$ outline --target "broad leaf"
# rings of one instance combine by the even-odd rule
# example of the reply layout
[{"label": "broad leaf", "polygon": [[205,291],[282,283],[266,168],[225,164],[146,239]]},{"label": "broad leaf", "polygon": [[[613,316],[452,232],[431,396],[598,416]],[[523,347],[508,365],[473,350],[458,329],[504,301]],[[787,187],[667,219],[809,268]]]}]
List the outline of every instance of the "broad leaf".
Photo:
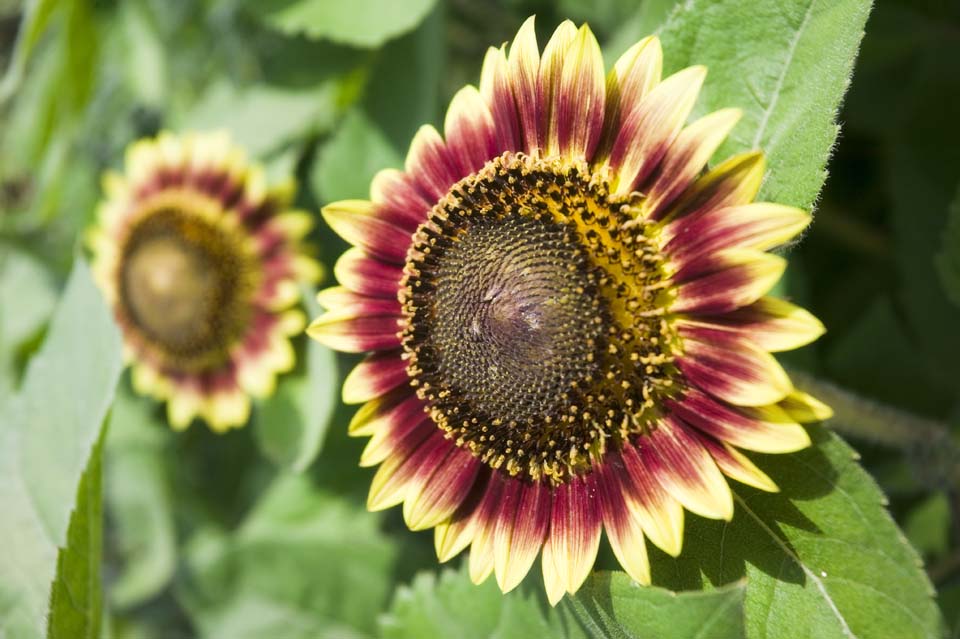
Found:
[{"label": "broad leaf", "polygon": [[603,46],[604,57],[608,60],[615,60],[631,46],[646,36],[658,33],[669,20],[671,14],[679,10],[678,5],[678,0],[645,0],[634,8],[633,14],[619,25]]},{"label": "broad leaf", "polygon": [[355,0],[351,2],[331,2],[327,0],[259,0],[248,4],[268,24],[285,33],[292,34],[302,33],[313,38],[324,38],[341,43],[361,47],[378,47],[388,40],[412,30],[424,19],[437,0]]},{"label": "broad leaf", "polygon": [[747,635],[750,639],[809,637],[813,628],[821,638],[838,637],[918,639],[940,636],[940,618],[932,597],[933,591],[915,551],[910,547],[884,507],[886,500],[871,477],[856,464],[856,453],[837,437],[817,426],[810,430],[816,447],[789,455],[755,455],[757,462],[783,490],[780,494],[768,494],[738,485],[734,520],[729,523],[709,521],[689,515],[683,554],[675,561],[656,552],[652,557],[654,582],[674,588],[692,588],[724,584],[747,577],[745,608]]},{"label": "broad leaf", "polygon": [[327,81],[310,88],[290,88],[259,84],[237,89],[225,80],[212,86],[198,103],[175,124],[184,129],[227,129],[238,142],[253,156],[262,157],[305,135],[328,131],[333,125],[338,106],[340,86],[336,81]]},{"label": "broad leaf", "polygon": [[576,624],[568,630],[566,621],[553,611],[549,612],[532,596],[521,591],[515,591],[503,596],[492,577],[478,587],[472,584],[464,566],[460,571],[444,570],[439,577],[427,572],[418,574],[410,585],[398,588],[388,612],[380,620],[381,635],[386,639],[419,639],[423,637],[449,637],[453,639],[520,639],[526,637],[552,637],[568,639],[586,637]]},{"label": "broad leaf", "polygon": [[59,551],[56,576],[52,587],[47,639],[99,639],[102,604],[102,593],[100,584],[103,526],[102,493],[102,459],[103,441],[101,437],[91,453],[88,465],[82,476],[77,493],[76,507],[71,517],[67,535],[67,546]]},{"label": "broad leaf", "polygon": [[312,172],[312,185],[320,200],[326,202],[357,198],[364,199],[369,197],[371,179],[380,169],[402,167],[403,159],[379,129],[362,110],[356,109],[346,116],[330,140],[322,150]]},{"label": "broad leaf", "polygon": [[0,630],[14,637],[30,639],[45,633],[50,597],[50,586],[55,575],[58,549],[67,545],[67,530],[80,479],[110,405],[121,368],[120,336],[84,263],[78,259],[51,324],[46,342],[29,366],[19,395],[6,405],[0,418],[0,507],[3,516],[0,520]]},{"label": "broad leaf", "polygon": [[743,637],[743,584],[739,583],[708,592],[674,593],[660,588],[639,586],[623,573],[600,572],[593,574],[578,594],[552,609],[531,593],[516,590],[503,596],[492,577],[479,587],[472,584],[465,569],[456,572],[445,569],[437,579],[432,573],[420,573],[410,585],[399,589],[389,612],[381,620],[381,634],[388,639],[416,639],[422,637],[455,637],[459,639],[521,639],[527,637],[618,639],[653,637],[660,639],[702,639]]},{"label": "broad leaf", "polygon": [[593,574],[576,596],[568,599],[575,614],[592,637],[624,639],[635,637],[655,637],[659,639],[710,639],[714,638],[735,639],[745,637],[743,606],[744,602],[745,583],[739,582],[711,591],[675,592],[653,587],[641,587],[622,572]]},{"label": "broad leaf", "polygon": [[[332,623],[361,633],[372,630],[376,613],[384,607],[389,589],[389,577],[395,557],[394,547],[380,531],[378,519],[351,502],[316,488],[304,475],[281,475],[269,488],[240,527],[232,533],[211,529],[201,530],[188,545],[186,555],[188,569],[178,594],[202,636],[258,639],[265,636],[323,636],[320,631]],[[244,609],[246,605],[270,615],[270,620],[261,618],[255,623],[243,623],[243,619],[251,619]]]},{"label": "broad leaf", "polygon": [[665,73],[694,64],[706,65],[709,71],[697,112],[703,113],[726,107],[742,108],[744,117],[718,152],[718,157],[757,148],[766,152],[769,170],[760,198],[811,209],[826,177],[826,163],[838,132],[836,114],[848,83],[872,1],[868,0],[760,0],[745,3],[739,0],[691,0],[673,13],[661,33],[664,50]]},{"label": "broad leaf", "polygon": [[441,115],[440,90],[446,59],[444,23],[438,10],[429,17],[413,32],[389,44],[379,51],[368,82],[362,105],[372,121],[386,136],[396,149],[405,154],[416,131],[423,124],[437,124]]}]

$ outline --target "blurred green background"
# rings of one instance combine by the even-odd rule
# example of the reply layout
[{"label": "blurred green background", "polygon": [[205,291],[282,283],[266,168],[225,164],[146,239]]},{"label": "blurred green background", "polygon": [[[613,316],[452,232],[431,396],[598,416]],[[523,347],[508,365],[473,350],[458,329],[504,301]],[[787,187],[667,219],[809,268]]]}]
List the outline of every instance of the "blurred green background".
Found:
[{"label": "blurred green background", "polygon": [[[357,21],[345,3],[238,0],[65,0],[60,2],[0,0],[0,196],[0,401],[18,385],[26,361],[42,341],[45,326],[99,198],[99,177],[106,168],[120,168],[126,144],[164,129],[226,128],[277,176],[292,172],[299,178],[298,204],[310,211],[338,198],[365,197],[374,171],[399,164],[418,125],[441,124],[445,105],[460,85],[477,82],[485,48],[509,40],[525,17],[536,13],[541,45],[563,17],[591,23],[608,61],[658,26],[674,7],[664,0],[403,0]],[[926,561],[951,628],[960,628],[960,507],[954,442],[960,420],[960,4],[946,0],[880,0],[874,8],[840,119],[842,128],[811,230],[793,251],[783,291],[824,320],[828,335],[784,360],[829,386],[844,419],[836,419],[890,499],[892,513]],[[349,637],[372,635],[396,588],[422,569],[436,570],[431,533],[407,533],[397,508],[374,516],[362,508],[372,471],[355,466],[363,444],[344,435],[352,409],[339,404],[339,382],[353,362],[299,339],[300,369],[282,382],[279,398],[259,404],[250,427],[218,437],[198,423],[183,435],[170,432],[156,403],[133,396],[125,379],[113,411],[105,456],[105,576],[109,632],[121,638],[316,636]],[[322,227],[313,238],[328,272],[345,245]]]}]

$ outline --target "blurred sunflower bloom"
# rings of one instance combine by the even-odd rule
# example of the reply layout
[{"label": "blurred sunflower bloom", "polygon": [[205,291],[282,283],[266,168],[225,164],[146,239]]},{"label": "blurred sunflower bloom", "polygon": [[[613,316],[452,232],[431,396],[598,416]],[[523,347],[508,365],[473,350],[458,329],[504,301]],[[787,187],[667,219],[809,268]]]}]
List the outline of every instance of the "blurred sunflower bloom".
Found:
[{"label": "blurred sunflower bloom", "polygon": [[740,450],[787,454],[811,444],[802,422],[825,418],[830,409],[797,390],[771,353],[800,347],[822,335],[823,325],[806,311],[767,295],[787,264],[768,250],[789,241],[811,222],[808,213],[788,206],[753,202],[765,171],[763,153],[748,151],[706,169],[708,161],[741,116],[736,109],[719,110],[685,126],[707,71],[696,65],[661,80],[661,49],[657,38],[646,38],[627,51],[606,75],[600,48],[590,29],[563,22],[540,54],[531,17],[509,47],[488,50],[478,88],[469,85],[455,94],[446,116],[443,137],[430,125],[419,129],[402,170],[384,170],[372,181],[370,201],[339,201],[322,210],[326,222],[353,246],[339,260],[334,271],[341,285],[321,292],[320,303],[328,310],[307,329],[313,337],[342,352],[373,352],[351,372],[342,390],[345,402],[364,403],[350,425],[350,434],[371,437],[360,464],[378,467],[368,498],[372,511],[401,504],[410,529],[434,528],[439,559],[444,562],[470,546],[469,572],[477,584],[493,573],[504,593],[520,583],[540,553],[544,582],[551,603],[579,589],[593,567],[603,529],[622,567],[639,583],[651,583],[645,538],[672,556],[681,552],[685,508],[704,517],[729,520],[735,508],[726,476],[762,490],[777,491],[775,483]]},{"label": "blurred sunflower bloom", "polygon": [[320,265],[304,254],[301,240],[311,227],[311,215],[289,209],[294,191],[293,181],[268,189],[262,168],[248,162],[243,151],[232,144],[226,132],[177,136],[167,133],[132,144],[127,150],[124,176],[109,172],[104,179],[105,198],[98,210],[97,223],[88,233],[88,243],[94,253],[93,270],[123,332],[126,359],[132,366],[132,381],[136,391],[167,401],[168,420],[175,429],[184,429],[199,415],[215,432],[241,426],[249,419],[251,396],[262,397],[273,393],[277,374],[291,369],[296,359],[289,339],[305,326],[305,316],[294,307],[301,297],[298,282],[318,280]]}]

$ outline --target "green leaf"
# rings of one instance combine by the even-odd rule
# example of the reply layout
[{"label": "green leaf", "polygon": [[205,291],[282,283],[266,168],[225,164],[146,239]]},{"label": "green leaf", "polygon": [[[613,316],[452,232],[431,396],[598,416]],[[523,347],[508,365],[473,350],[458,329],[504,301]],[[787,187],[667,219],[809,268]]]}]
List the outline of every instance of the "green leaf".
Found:
[{"label": "green leaf", "polygon": [[[307,476],[286,474],[278,477],[235,533],[227,533],[209,528],[199,532],[186,548],[187,574],[178,595],[202,636],[258,639],[265,636],[287,636],[281,632],[266,632],[253,611],[270,611],[270,628],[288,628],[307,623],[291,636],[321,636],[324,628],[332,624],[365,634],[372,630],[376,615],[385,605],[396,550],[380,531],[378,519],[353,503],[313,486]],[[282,618],[289,613],[291,625],[286,625]]]},{"label": "green leaf", "polygon": [[[255,435],[262,452],[277,465],[295,472],[304,472],[321,451],[334,409],[338,400],[337,389],[338,374],[336,360],[333,351],[312,339],[307,341],[305,363],[301,362],[300,366],[305,369],[282,378],[275,394],[268,399],[258,404],[255,422]],[[319,310],[314,303],[308,311],[310,316],[318,316]],[[312,293],[305,298],[312,302]]]},{"label": "green leaf", "polygon": [[935,259],[943,286],[949,298],[955,305],[960,306],[960,188],[957,193],[950,207],[948,223],[943,232],[942,249]]},{"label": "green leaf", "polygon": [[439,8],[413,32],[389,44],[379,51],[368,81],[363,106],[370,118],[397,149],[405,154],[414,135],[420,126],[426,124],[438,124],[440,113],[440,89],[447,56],[444,41],[446,31],[441,9]]},{"label": "green leaf", "polygon": [[477,587],[471,584],[465,565],[460,571],[444,570],[438,579],[431,573],[420,573],[410,585],[399,588],[388,614],[381,619],[381,635],[387,639],[417,639],[421,637],[455,637],[459,639],[522,639],[528,637],[619,639],[638,637],[701,639],[744,637],[743,620],[744,583],[738,583],[708,592],[674,593],[660,588],[639,586],[622,572],[595,572],[575,597],[569,598],[556,609],[549,608],[534,595],[520,590],[503,595],[492,578]]},{"label": "green leaf", "polygon": [[120,562],[119,573],[111,583],[109,594],[111,603],[115,608],[124,609],[139,604],[156,595],[170,582],[176,567],[176,544],[168,463],[171,451],[167,445],[170,437],[169,426],[159,417],[155,404],[148,399],[137,396],[123,383],[113,406],[106,446],[107,458],[105,466],[108,510],[112,524],[112,549]]},{"label": "green leaf", "polygon": [[48,615],[50,585],[56,572],[57,550],[67,544],[67,531],[82,474],[111,403],[122,364],[120,336],[84,263],[78,259],[53,319],[44,345],[29,366],[19,395],[6,405],[0,422],[0,504],[0,630],[9,636],[27,639],[42,636]]},{"label": "green leaf", "polygon": [[465,564],[460,571],[444,570],[438,578],[433,574],[424,572],[417,575],[409,586],[401,586],[397,591],[388,613],[380,619],[381,636],[387,639],[419,639],[425,637],[448,637],[452,639],[519,639],[527,637],[553,637],[569,639],[586,636],[577,628],[564,628],[564,621],[553,611],[548,613],[535,598],[520,591],[502,594],[493,579],[489,579],[479,586],[472,585]]},{"label": "green leaf", "polygon": [[249,2],[248,6],[268,24],[285,33],[296,34],[302,33],[312,38],[324,38],[337,42],[354,46],[374,48],[415,28],[426,16],[437,0],[355,0],[351,2],[331,2],[327,0],[261,0],[256,2]]},{"label": "green leaf", "polygon": [[67,545],[60,550],[57,562],[56,576],[52,587],[47,639],[99,639],[102,608],[102,592],[100,583],[103,521],[102,502],[102,463],[103,435],[92,450],[86,470],[82,476],[77,493],[76,507],[70,519],[67,535]]},{"label": "green leaf", "polygon": [[691,0],[675,11],[661,33],[666,73],[694,64],[706,64],[709,72],[698,107],[699,114],[725,107],[741,107],[744,117],[718,152],[718,157],[758,148],[766,152],[769,171],[759,198],[811,209],[826,177],[826,163],[838,132],[836,113],[848,84],[872,0],[759,0],[747,3],[737,0]]},{"label": "green leaf", "polygon": [[715,638],[733,639],[745,637],[743,606],[744,606],[745,582],[738,582],[715,590],[674,593],[660,588],[640,586],[622,572],[594,573],[577,595],[568,600],[575,614],[592,637],[626,639],[633,637],[708,639]]},{"label": "green leaf", "polygon": [[745,487],[737,487],[735,516],[731,523],[708,521],[689,514],[683,554],[674,561],[657,552],[652,555],[654,582],[676,589],[716,586],[747,577],[745,608],[747,637],[807,638],[815,628],[817,637],[856,637],[863,639],[894,637],[902,639],[939,637],[941,626],[940,616],[932,597],[933,589],[914,550],[907,543],[884,507],[886,499],[870,476],[856,463],[856,453],[837,437],[819,427],[810,428],[815,447],[788,455],[753,455],[756,462],[782,488],[779,494],[764,493]]},{"label": "green leaf", "polygon": [[371,179],[382,168],[395,168],[403,166],[403,159],[390,143],[382,131],[358,108],[347,115],[323,150],[313,169],[311,182],[319,200],[327,202],[355,198],[365,199],[369,197]]},{"label": "green leaf", "polygon": [[210,88],[197,104],[176,123],[183,129],[228,129],[235,141],[242,145],[254,157],[263,157],[304,135],[325,132],[333,126],[338,108],[340,85],[335,81],[327,81],[310,88],[289,88],[258,84],[240,88],[235,87],[225,80],[220,80]]},{"label": "green leaf", "polygon": [[615,60],[631,46],[646,36],[659,32],[672,13],[677,10],[678,0],[644,0],[639,6],[635,8],[631,16],[620,23],[603,47],[604,56],[609,62]]}]

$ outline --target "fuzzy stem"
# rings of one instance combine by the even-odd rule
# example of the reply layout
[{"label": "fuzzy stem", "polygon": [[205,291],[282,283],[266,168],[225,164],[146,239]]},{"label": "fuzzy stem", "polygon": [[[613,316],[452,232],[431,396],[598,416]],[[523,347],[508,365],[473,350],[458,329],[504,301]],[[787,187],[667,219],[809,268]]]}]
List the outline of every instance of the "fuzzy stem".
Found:
[{"label": "fuzzy stem", "polygon": [[960,445],[953,437],[947,425],[940,421],[916,416],[906,411],[870,400],[803,372],[791,369],[790,374],[798,389],[808,392],[833,408],[834,416],[830,421],[831,427],[848,436],[903,450],[911,456],[920,479],[936,488],[955,490],[960,483]]}]

